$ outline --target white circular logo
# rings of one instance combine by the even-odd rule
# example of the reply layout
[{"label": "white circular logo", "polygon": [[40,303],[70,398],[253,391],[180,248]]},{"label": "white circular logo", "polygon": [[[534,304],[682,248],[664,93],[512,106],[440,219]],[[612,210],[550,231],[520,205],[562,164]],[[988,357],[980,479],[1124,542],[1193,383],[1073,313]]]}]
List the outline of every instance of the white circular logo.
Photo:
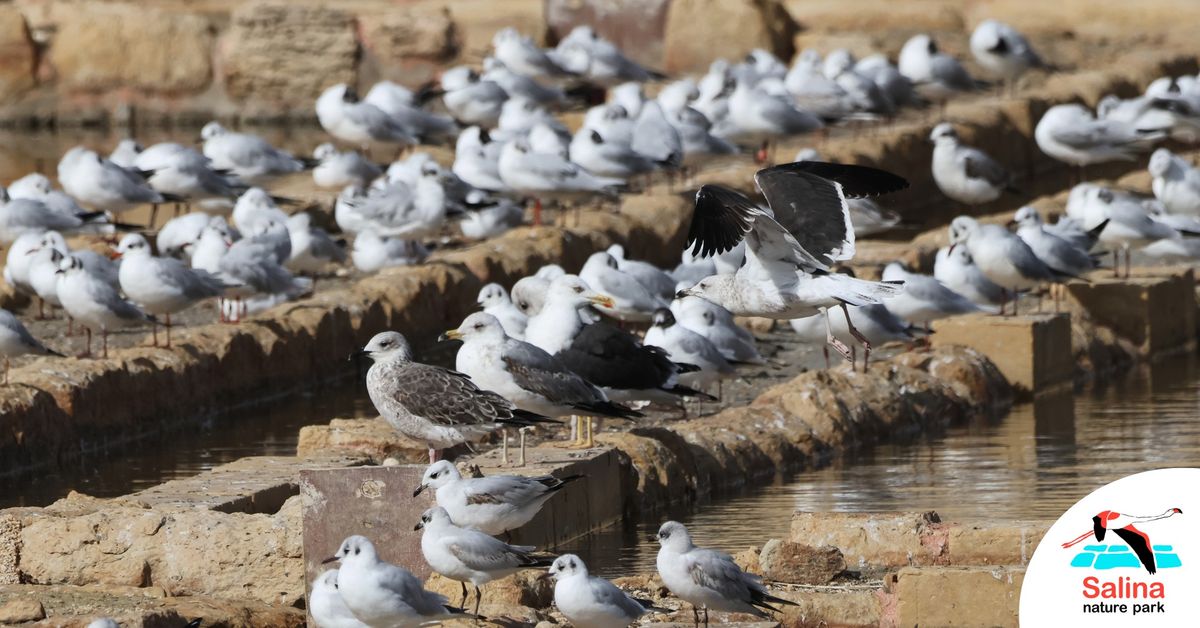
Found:
[{"label": "white circular logo", "polygon": [[1023,627],[1084,625],[1094,626],[1200,626],[1200,542],[1196,538],[1200,523],[1200,468],[1170,468],[1135,474],[1108,484],[1079,501],[1052,525],[1031,558],[1022,587],[1019,616]]}]

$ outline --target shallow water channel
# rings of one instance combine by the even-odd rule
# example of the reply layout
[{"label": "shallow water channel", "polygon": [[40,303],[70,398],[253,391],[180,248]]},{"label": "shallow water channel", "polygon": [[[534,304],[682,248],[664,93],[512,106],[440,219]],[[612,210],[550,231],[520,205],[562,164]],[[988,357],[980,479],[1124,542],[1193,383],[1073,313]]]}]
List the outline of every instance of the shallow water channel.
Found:
[{"label": "shallow water channel", "polygon": [[[661,521],[672,517],[689,524],[698,543],[735,552],[786,535],[794,509],[825,511],[937,510],[943,518],[1053,518],[1090,491],[1121,476],[1158,467],[1195,465],[1200,459],[1200,363],[1195,356],[1183,356],[1137,369],[1074,395],[1068,392],[1017,406],[1005,417],[952,428],[943,434],[878,446],[838,460],[826,468],[777,479],[774,483],[720,496],[695,508],[683,508],[625,523],[557,550],[579,553],[598,573],[615,576],[652,570],[656,547],[649,538]],[[60,469],[0,485],[0,506],[47,504],[72,489],[96,496],[115,496],[202,471],[247,455],[293,455],[299,428],[338,416],[366,416],[374,413],[357,379],[222,415],[183,429],[163,433],[99,462],[85,458]]]}]

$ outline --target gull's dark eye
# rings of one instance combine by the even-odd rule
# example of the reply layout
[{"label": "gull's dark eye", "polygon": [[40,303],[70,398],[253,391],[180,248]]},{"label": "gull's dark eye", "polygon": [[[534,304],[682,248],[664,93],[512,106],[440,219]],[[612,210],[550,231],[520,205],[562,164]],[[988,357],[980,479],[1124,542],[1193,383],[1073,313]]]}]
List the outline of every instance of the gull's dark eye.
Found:
[{"label": "gull's dark eye", "polygon": [[361,554],[360,553],[360,548],[356,547],[354,550],[354,554],[357,555]]},{"label": "gull's dark eye", "polygon": [[575,293],[581,293],[584,291],[582,287],[575,286],[573,289]]},{"label": "gull's dark eye", "polygon": [[476,330],[480,330],[484,328],[484,325],[480,323],[476,323],[473,328]]},{"label": "gull's dark eye", "polygon": [[575,563],[574,561],[570,561],[567,566],[569,567],[567,568],[574,569],[575,567]]}]

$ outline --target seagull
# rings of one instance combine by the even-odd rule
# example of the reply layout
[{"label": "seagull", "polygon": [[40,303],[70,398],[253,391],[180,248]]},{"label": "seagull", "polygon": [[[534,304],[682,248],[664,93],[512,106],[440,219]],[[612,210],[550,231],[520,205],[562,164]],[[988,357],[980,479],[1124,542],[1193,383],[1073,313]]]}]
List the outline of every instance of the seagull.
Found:
[{"label": "seagull", "polygon": [[1043,152],[1055,159],[1071,165],[1082,167],[1093,164],[1120,160],[1133,161],[1138,153],[1148,150],[1153,144],[1165,136],[1161,131],[1144,131],[1121,121],[1106,119],[1097,120],[1090,111],[1078,104],[1062,104],[1050,108],[1039,121],[1035,129],[1035,139],[1038,146]]},{"label": "seagull", "polygon": [[909,39],[901,49],[898,59],[898,71],[912,81],[922,93],[932,100],[942,102],[960,92],[971,91],[976,88],[976,82],[957,59],[940,51],[936,42],[928,34],[918,34]]},{"label": "seagull", "polygon": [[[129,299],[150,314],[165,316],[166,347],[171,347],[171,314],[181,311],[204,299],[221,296],[229,286],[218,278],[204,270],[193,269],[177,259],[152,256],[149,244],[141,234],[127,234],[122,239],[115,250],[122,261],[119,268],[119,278],[121,290]],[[153,327],[153,344],[157,346],[157,320]]]},{"label": "seagull", "polygon": [[652,160],[655,165],[668,169],[674,169],[680,166],[684,157],[684,148],[681,134],[669,120],[658,103],[652,100],[644,103],[633,126],[633,136],[631,146],[634,151]]},{"label": "seagull", "polygon": [[548,500],[570,483],[585,477],[577,474],[560,478],[550,475],[532,477],[515,475],[497,475],[464,479],[458,469],[450,461],[442,460],[430,465],[424,472],[421,483],[413,493],[414,498],[427,489],[435,490],[437,505],[445,509],[454,525],[477,530],[489,535],[497,536],[522,527],[536,516]]},{"label": "seagull", "polygon": [[1007,24],[990,19],[982,22],[974,29],[969,41],[969,47],[977,62],[986,70],[1007,82],[1012,88],[1018,78],[1030,69],[1048,67],[1021,33]]},{"label": "seagull", "polygon": [[[56,213],[73,216],[79,216],[87,213],[70,195],[60,190],[54,189],[49,178],[39,173],[31,173],[11,183],[7,190],[9,196],[15,199],[22,198],[39,201],[50,210]],[[99,221],[91,223],[94,228],[104,228],[104,223]]]},{"label": "seagull", "polygon": [[551,56],[569,71],[586,76],[589,83],[604,87],[611,87],[628,82],[640,83],[663,78],[661,74],[646,68],[633,61],[623,54],[618,47],[608,40],[598,35],[590,25],[579,25],[560,41]]},{"label": "seagull", "polygon": [[227,291],[235,300],[235,314],[232,318],[234,322],[239,321],[247,308],[241,299],[255,294],[274,295],[284,295],[288,298],[296,298],[311,289],[311,281],[305,278],[296,278],[280,264],[276,247],[271,243],[259,238],[246,238],[230,243],[226,234],[218,226],[210,225],[203,230],[192,257],[192,267],[204,270],[216,276],[226,283],[236,287]]},{"label": "seagull", "polygon": [[624,246],[618,243],[614,243],[605,250],[616,262],[619,270],[624,273],[633,277],[654,294],[664,299],[669,300],[673,297],[677,281],[664,271],[651,263],[639,260],[626,259]]},{"label": "seagull", "polygon": [[413,187],[398,180],[369,193],[364,197],[342,199],[344,206],[357,214],[361,225],[356,230],[371,229],[383,237],[393,237],[411,240],[417,240],[438,234],[445,223],[447,216],[446,193],[440,181],[440,174],[435,168],[425,167]]},{"label": "seagull", "polygon": [[679,378],[681,383],[692,388],[705,389],[722,379],[732,376],[735,372],[734,365],[729,362],[715,345],[705,337],[677,323],[670,309],[662,308],[654,312],[652,325],[647,331],[643,341],[645,345],[658,347],[666,351],[669,359],[677,363],[695,365],[699,370],[681,374]]},{"label": "seagull", "polygon": [[[1097,267],[1097,263],[1086,250],[1080,248],[1073,243],[1045,229],[1040,216],[1033,207],[1025,206],[1016,212],[1012,223],[1018,227],[1016,233],[1024,241],[1043,263],[1057,272],[1069,275],[1083,275]],[[1106,225],[1106,221],[1099,227],[1102,232]]]},{"label": "seagull", "polygon": [[570,623],[577,628],[626,628],[648,612],[668,612],[654,606],[649,602],[632,597],[607,580],[589,575],[587,567],[577,555],[565,554],[555,560],[545,577],[551,577],[555,580],[554,593],[554,603]]},{"label": "seagull", "polygon": [[270,221],[286,224],[289,216],[280,209],[271,196],[266,191],[259,187],[250,187],[237,200],[231,214],[232,219],[240,230],[248,232],[260,224]]},{"label": "seagull", "polygon": [[[1196,236],[1200,233],[1176,229],[1151,217],[1140,200],[1132,195],[1096,185],[1080,185],[1071,191],[1070,196],[1083,198],[1082,220],[1085,224],[1099,226],[1104,222],[1104,227],[1099,234],[1099,240],[1107,244],[1116,245],[1124,252],[1126,276],[1130,273],[1130,249],[1135,246],[1145,246],[1157,240],[1173,240],[1188,236]],[[1118,250],[1114,249],[1114,272],[1119,272]]]},{"label": "seagull", "polygon": [[934,145],[931,168],[934,180],[942,192],[952,200],[969,205],[977,205],[995,200],[1005,191],[1016,192],[1011,183],[1012,176],[1009,171],[981,150],[962,143],[952,124],[940,122],[932,131],[930,138]]},{"label": "seagull", "polygon": [[136,170],[151,173],[146,182],[161,194],[187,201],[203,201],[213,199],[223,199],[230,201],[238,197],[241,187],[233,183],[224,175],[213,170],[209,159],[194,148],[171,142],[166,142],[153,145],[138,153],[132,164]]},{"label": "seagull", "polygon": [[312,154],[317,163],[312,173],[314,183],[320,187],[341,189],[355,184],[364,188],[383,174],[382,169],[356,151],[339,152],[332,143],[323,143],[315,148]]},{"label": "seagull", "polygon": [[534,44],[530,38],[521,35],[515,28],[507,27],[497,31],[493,37],[493,56],[514,72],[532,78],[546,77],[555,78],[577,75],[565,69]]},{"label": "seagull", "polygon": [[287,152],[277,149],[257,135],[231,132],[215,121],[206,124],[201,130],[201,138],[203,142],[203,154],[211,160],[212,168],[230,173],[246,184],[257,185],[279,176],[302,171],[305,167],[305,163]]},{"label": "seagull", "polygon": [[512,301],[507,290],[498,283],[489,283],[480,290],[476,302],[482,307],[484,312],[495,317],[509,337],[519,340],[523,340],[528,318]]},{"label": "seagull", "polygon": [[522,225],[524,221],[524,209],[512,199],[502,198],[488,199],[495,204],[468,211],[458,223],[464,237],[474,240],[482,240],[497,237],[512,229]]},{"label": "seagull", "polygon": [[362,231],[355,236],[352,246],[350,256],[356,268],[363,272],[372,273],[384,268],[419,264],[428,257],[428,251],[420,242],[398,238],[382,238],[373,231]]},{"label": "seagull", "polygon": [[768,93],[753,83],[747,73],[743,71],[736,76],[736,85],[729,99],[729,126],[727,130],[717,134],[730,140],[746,142],[762,142],[756,159],[760,164],[769,157],[768,150],[772,141],[778,138],[819,130],[825,126],[818,117],[795,106],[789,97]]},{"label": "seagull", "polygon": [[480,587],[493,580],[527,569],[535,569],[549,566],[555,557],[535,553],[535,547],[510,545],[477,530],[460,527],[454,524],[445,508],[436,506],[424,512],[414,529],[423,531],[421,541],[422,554],[427,564],[438,574],[461,583],[464,605],[467,598],[466,582],[470,582],[474,587],[476,596],[475,615],[482,597]]},{"label": "seagull", "polygon": [[4,369],[3,384],[7,385],[9,381],[10,359],[25,355],[51,355],[61,357],[63,355],[48,348],[40,341],[34,338],[17,317],[6,309],[0,309],[0,353],[4,358]]},{"label": "seagull", "polygon": [[[878,346],[891,342],[909,343],[917,339],[917,329],[893,313],[883,304],[867,305],[849,307],[850,320],[858,331],[869,340],[872,346]],[[844,343],[855,342],[845,319],[841,317],[833,317],[827,325],[820,315],[793,319],[788,323],[801,340],[814,343],[824,341],[829,332]],[[829,367],[828,343],[823,348],[826,366]]]},{"label": "seagull", "polygon": [[418,138],[397,119],[370,102],[360,101],[355,89],[343,83],[325,89],[316,102],[316,113],[322,128],[337,139],[367,149],[372,143],[379,143],[409,146],[419,143]]},{"label": "seagull", "polygon": [[224,231],[223,235],[231,235],[228,225],[223,216],[215,216],[196,211],[173,218],[162,226],[155,237],[156,248],[163,255],[180,259],[190,262],[192,252],[204,229],[211,224],[216,228]]},{"label": "seagull", "polygon": [[687,529],[679,522],[669,521],[661,525],[655,537],[661,546],[657,556],[657,570],[665,586],[676,596],[692,605],[695,624],[699,624],[698,607],[704,607],[704,625],[708,625],[708,610],[747,613],[762,618],[770,617],[766,611],[782,612],[771,604],[795,606],[794,602],[770,595],[761,578],[743,571],[727,553],[695,547]]},{"label": "seagull", "polygon": [[62,304],[57,292],[58,288],[59,270],[62,260],[67,253],[57,247],[48,245],[43,241],[39,246],[28,253],[27,261],[29,265],[27,271],[28,284],[38,299],[39,305],[36,320],[46,319],[44,311],[47,305],[53,308],[61,308]]},{"label": "seagull", "polygon": [[13,241],[7,253],[3,274],[4,282],[15,289],[19,293],[31,296],[34,292],[29,280],[29,273],[33,255],[41,246],[42,232],[27,231]]},{"label": "seagull", "polygon": [[442,101],[448,111],[461,123],[487,128],[495,128],[498,122],[504,104],[510,96],[498,82],[480,76],[476,71],[466,66],[457,66],[443,71],[440,78],[440,84],[443,92]]},{"label": "seagull", "polygon": [[58,165],[58,178],[65,191],[74,198],[98,210],[119,213],[144,204],[161,203],[175,198],[163,195],[150,187],[140,175],[114,164],[96,153],[83,147],[75,147],[66,152]]},{"label": "seagull", "polygon": [[299,273],[317,273],[331,263],[343,263],[347,257],[343,247],[324,230],[311,224],[312,216],[306,212],[297,212],[289,217],[286,224],[291,244],[290,253],[285,265],[289,270]]},{"label": "seagull", "polygon": [[1159,148],[1151,156],[1148,169],[1153,179],[1152,188],[1155,196],[1169,213],[1200,217],[1200,172],[1185,160],[1175,155],[1165,148]]},{"label": "seagull", "polygon": [[943,248],[938,250],[934,266],[934,277],[948,287],[980,306],[1000,306],[1008,300],[1005,290],[987,278],[975,264],[967,248],[961,246],[953,248]]},{"label": "seagull", "polygon": [[126,138],[119,141],[108,157],[109,161],[123,168],[130,169],[136,169],[135,161],[139,154],[145,150],[143,146],[138,142],[130,138]]},{"label": "seagull", "polygon": [[445,596],[425,590],[420,580],[407,570],[380,559],[371,540],[356,534],[345,539],[333,557],[325,559],[323,563],[340,561],[340,567],[337,571],[337,592],[353,616],[365,624],[374,628],[423,625],[464,616],[463,610],[447,607]]},{"label": "seagull", "polygon": [[373,404],[388,423],[402,435],[425,444],[429,450],[430,462],[436,462],[439,451],[476,440],[502,425],[528,426],[540,423],[555,423],[553,419],[519,409],[496,393],[482,390],[464,373],[415,362],[407,340],[398,332],[383,332],[374,336],[358,354],[369,356],[374,362],[367,374],[367,389]]},{"label": "seagull", "polygon": [[573,137],[569,147],[569,155],[572,162],[581,166],[593,175],[618,179],[624,179],[653,171],[658,166],[654,160],[635,151],[630,145],[617,142],[606,141],[599,131],[583,126]]},{"label": "seagull", "polygon": [[724,308],[704,299],[690,296],[674,300],[671,305],[671,310],[679,324],[703,336],[713,343],[727,360],[734,363],[747,364],[767,364],[766,360],[758,351],[754,336],[749,332],[736,324],[732,314]]},{"label": "seagull", "polygon": [[451,169],[453,173],[466,183],[481,190],[492,191],[503,191],[508,188],[500,178],[498,162],[503,143],[494,140],[480,127],[468,127],[461,132],[456,142],[455,159]]},{"label": "seagull", "polygon": [[[619,404],[614,403],[595,385],[574,372],[566,363],[537,346],[507,336],[498,319],[485,312],[478,312],[467,317],[457,329],[442,334],[441,340],[463,340],[456,358],[456,370],[469,376],[474,384],[501,396],[521,411],[552,417],[574,416],[578,414],[631,419],[642,415]],[[580,434],[580,441],[585,441],[588,449],[593,446],[590,430],[586,437]],[[522,461],[525,454],[522,440]]]},{"label": "seagull", "polygon": [[0,243],[12,243],[26,233],[38,234],[50,230],[67,232],[80,231],[90,226],[99,226],[106,223],[102,212],[72,214],[62,213],[53,210],[41,201],[29,198],[15,198],[11,196],[0,186]]},{"label": "seagull", "polygon": [[426,143],[435,143],[454,139],[458,132],[458,126],[454,119],[443,114],[429,112],[416,105],[411,98],[406,99],[400,96],[401,93],[411,94],[407,89],[390,81],[385,80],[377,83],[369,90],[362,103],[373,105],[399,123],[401,127]]},{"label": "seagull", "polygon": [[[960,246],[965,247],[984,276],[1004,289],[1007,301],[1011,298],[1016,315],[1018,293],[1035,287],[1046,282],[1059,282],[1074,277],[1056,271],[1043,263],[1023,240],[1000,225],[982,224],[969,216],[959,216],[952,221],[949,227],[951,251]],[[1000,312],[1004,314],[1004,303]]]},{"label": "seagull", "polygon": [[655,310],[670,306],[668,301],[642,283],[638,278],[628,273],[621,271],[615,257],[604,251],[599,251],[589,256],[578,276],[595,290],[609,297],[612,303],[604,311],[619,320],[629,322],[645,322],[651,320]]},{"label": "seagull", "polygon": [[319,628],[369,628],[369,626],[356,618],[341,596],[338,586],[338,569],[331,569],[317,576],[313,581],[308,601],[308,609]]},{"label": "seagull", "polygon": [[102,357],[107,359],[107,337],[110,329],[134,326],[147,322],[156,323],[155,319],[121,296],[114,287],[87,271],[82,260],[76,256],[68,255],[62,259],[59,270],[61,274],[57,287],[57,295],[68,315],[85,326],[87,345],[82,357],[91,357],[91,341],[93,329],[99,330],[103,339]]},{"label": "seagull", "polygon": [[594,304],[609,308],[612,302],[607,296],[596,293],[578,276],[565,275],[550,282],[540,311],[530,319],[526,332],[526,341],[561,360],[566,367],[600,388],[609,399],[620,402],[648,401],[673,404],[685,397],[715,398],[682,385],[678,381],[679,375],[698,367],[673,363],[661,348],[645,346],[630,334],[602,321],[585,323],[580,310]]},{"label": "seagull", "polygon": [[[798,162],[757,171],[755,179],[771,209],[766,211],[740,192],[718,185],[704,185],[698,190],[688,241],[694,255],[707,256],[727,252],[744,240],[746,244],[745,263],[733,274],[715,274],[677,293],[677,297],[694,296],[710,300],[737,315],[765,317],[784,320],[812,315],[834,306],[867,305],[898,294],[902,288],[896,284],[871,282],[832,272],[831,264],[854,256],[854,236],[845,197],[871,196],[907,188],[907,181],[895,175],[872,168],[816,162]],[[829,335],[830,344],[849,360],[849,348]]]},{"label": "seagull", "polygon": [[482,80],[496,83],[506,93],[510,100],[526,100],[544,106],[560,105],[566,103],[566,96],[562,89],[552,86],[544,85],[507,67],[505,63],[494,57],[484,58]]},{"label": "seagull", "polygon": [[508,188],[517,193],[534,196],[537,202],[534,214],[534,226],[540,225],[540,208],[543,197],[556,197],[601,194],[611,194],[616,187],[623,185],[623,181],[619,179],[600,177],[591,174],[581,167],[557,154],[534,152],[527,140],[517,139],[509,142],[502,148],[498,164],[500,178]]},{"label": "seagull", "polygon": [[949,288],[932,276],[909,272],[896,262],[892,262],[885,267],[882,273],[882,280],[903,282],[903,291],[898,295],[885,300],[884,305],[893,313],[902,319],[916,325],[923,325],[928,329],[931,321],[951,316],[977,312],[983,310],[980,306]]},{"label": "seagull", "polygon": [[535,316],[542,310],[550,281],[541,277],[529,276],[521,279],[514,283],[511,294],[511,300],[518,309],[529,318]]}]

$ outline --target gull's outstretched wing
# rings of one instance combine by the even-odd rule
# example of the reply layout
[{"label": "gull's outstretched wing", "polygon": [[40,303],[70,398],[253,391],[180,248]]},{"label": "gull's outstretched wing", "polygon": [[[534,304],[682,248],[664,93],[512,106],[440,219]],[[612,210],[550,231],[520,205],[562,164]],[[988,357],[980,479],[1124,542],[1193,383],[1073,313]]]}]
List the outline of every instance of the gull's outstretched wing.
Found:
[{"label": "gull's outstretched wing", "polygon": [[855,252],[853,228],[846,199],[868,197],[905,189],[909,184],[902,177],[870,167],[820,162],[803,161],[760,170],[754,177],[775,216],[775,220],[788,231],[804,251],[825,266],[834,262],[852,258]]}]

